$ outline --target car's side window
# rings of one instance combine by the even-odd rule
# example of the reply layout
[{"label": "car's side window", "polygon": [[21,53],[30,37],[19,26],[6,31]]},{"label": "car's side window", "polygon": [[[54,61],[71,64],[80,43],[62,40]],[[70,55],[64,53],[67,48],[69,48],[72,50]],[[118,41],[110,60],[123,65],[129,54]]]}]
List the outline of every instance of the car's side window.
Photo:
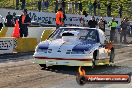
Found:
[{"label": "car's side window", "polygon": [[98,38],[97,33],[95,30],[89,30],[87,36],[86,35],[86,40],[90,40],[96,42],[97,42]]}]

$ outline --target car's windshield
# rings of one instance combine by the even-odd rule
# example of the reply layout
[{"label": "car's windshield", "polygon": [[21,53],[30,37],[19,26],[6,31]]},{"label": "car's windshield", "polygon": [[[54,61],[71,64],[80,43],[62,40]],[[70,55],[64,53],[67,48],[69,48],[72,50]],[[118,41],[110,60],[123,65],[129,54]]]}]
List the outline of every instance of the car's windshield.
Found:
[{"label": "car's windshield", "polygon": [[53,39],[58,39],[62,38],[62,35],[64,31],[75,31],[79,32],[78,37],[79,40],[88,40],[96,42],[99,42],[99,38],[97,30],[93,29],[88,29],[74,28],[60,28],[56,30],[50,37],[50,39],[55,40]]}]

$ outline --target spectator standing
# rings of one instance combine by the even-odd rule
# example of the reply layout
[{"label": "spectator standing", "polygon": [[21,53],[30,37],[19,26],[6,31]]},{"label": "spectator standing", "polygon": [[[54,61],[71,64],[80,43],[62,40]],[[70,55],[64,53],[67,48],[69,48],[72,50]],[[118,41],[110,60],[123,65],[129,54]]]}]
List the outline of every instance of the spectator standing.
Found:
[{"label": "spectator standing", "polygon": [[27,9],[24,9],[23,12],[24,13],[20,16],[19,21],[20,33],[20,37],[27,37],[28,35],[28,26],[30,25],[31,21],[31,19],[27,13]]},{"label": "spectator standing", "polygon": [[122,16],[122,12],[123,8],[122,4],[120,4],[118,10],[119,15],[120,19]]},{"label": "spectator standing", "polygon": [[101,29],[104,33],[105,31],[105,24],[107,24],[107,22],[102,18],[104,17],[101,17],[98,23],[99,29]]},{"label": "spectator standing", "polygon": [[55,14],[57,12],[58,8],[58,0],[56,0],[55,3]]},{"label": "spectator standing", "polygon": [[68,9],[69,13],[70,13],[74,12],[72,10],[72,2],[68,2]]},{"label": "spectator standing", "polygon": [[1,21],[0,19],[0,32],[3,26],[2,22]]},{"label": "spectator standing", "polygon": [[38,3],[38,10],[40,13],[41,9],[41,0],[39,0]]},{"label": "spectator standing", "polygon": [[64,0],[62,0],[62,3],[61,3],[64,14],[65,12],[66,4]]},{"label": "spectator standing", "polygon": [[63,20],[65,21],[67,17],[64,11],[63,13]]},{"label": "spectator standing", "polygon": [[96,17],[96,14],[97,2],[98,1],[94,0],[93,6],[94,10],[94,14]]},{"label": "spectator standing", "polygon": [[79,10],[81,14],[82,12],[82,2],[80,0],[79,5]]},{"label": "spectator standing", "polygon": [[49,1],[47,0],[45,1],[45,5],[46,11],[48,11],[49,3]]},{"label": "spectator standing", "polygon": [[22,10],[25,9],[26,1],[27,0],[21,0],[22,3],[21,8]]},{"label": "spectator standing", "polygon": [[63,26],[65,26],[65,21],[67,18],[66,14],[65,13],[64,11],[63,13]]},{"label": "spectator standing", "polygon": [[111,4],[112,3],[108,2],[109,3],[104,5],[107,7],[107,16],[110,17],[111,17]]},{"label": "spectator standing", "polygon": [[77,15],[78,9],[79,6],[77,1],[75,1],[75,12]]},{"label": "spectator standing", "polygon": [[64,26],[64,22],[63,11],[61,7],[60,10],[59,8],[56,14],[56,29],[57,29],[62,26]]},{"label": "spectator standing", "polygon": [[83,16],[84,14],[86,18],[88,15],[86,11],[84,9],[83,14]]},{"label": "spectator standing", "polygon": [[93,15],[91,19],[91,20],[88,21],[88,26],[91,28],[96,28],[97,24],[98,26],[96,19],[95,21],[95,17]]},{"label": "spectator standing", "polygon": [[121,24],[121,28],[120,32],[121,30],[120,37],[120,42],[122,43],[122,39],[124,36],[124,42],[123,43],[127,43],[127,41],[126,37],[128,29],[127,29],[129,25],[127,18],[123,19],[123,20]]},{"label": "spectator standing", "polygon": [[1,30],[4,25],[4,19],[0,14],[0,32]]},{"label": "spectator standing", "polygon": [[13,17],[10,13],[9,11],[8,14],[6,17],[6,26],[8,27],[12,27],[13,25]]},{"label": "spectator standing", "polygon": [[41,4],[42,8],[42,11],[44,11],[45,7],[45,2],[46,1],[42,0]]},{"label": "spectator standing", "polygon": [[112,21],[109,22],[108,25],[109,26],[111,30],[110,31],[110,41],[113,42],[114,42],[115,38],[115,35],[116,31],[115,31],[117,27],[117,22],[116,22],[114,17],[113,16]]},{"label": "spectator standing", "polygon": [[19,0],[16,0],[16,10],[20,9],[19,8]]},{"label": "spectator standing", "polygon": [[81,16],[80,21],[80,25],[78,26],[83,27],[85,26],[85,22],[83,18]]},{"label": "spectator standing", "polygon": [[13,14],[13,22],[14,26],[15,26],[17,18],[16,15],[15,11]]},{"label": "spectator standing", "polygon": [[100,4],[100,0],[99,0],[97,4],[98,12],[98,16],[100,16],[100,10],[101,8]]},{"label": "spectator standing", "polygon": [[88,4],[89,14],[92,15],[93,5],[91,2],[91,0],[90,1]]}]

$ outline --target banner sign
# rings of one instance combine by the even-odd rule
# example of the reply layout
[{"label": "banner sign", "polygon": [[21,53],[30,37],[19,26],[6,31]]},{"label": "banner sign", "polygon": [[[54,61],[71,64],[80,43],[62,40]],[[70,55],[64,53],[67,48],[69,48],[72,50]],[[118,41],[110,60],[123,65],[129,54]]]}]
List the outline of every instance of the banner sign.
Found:
[{"label": "banner sign", "polygon": [[[28,13],[32,20],[33,21],[34,21],[47,25],[57,25],[55,24],[55,20],[56,14],[55,13],[51,13],[41,12],[35,12],[31,11]],[[70,14],[66,14],[66,17],[65,22],[64,20],[66,26],[79,26],[80,24],[80,20],[81,18],[85,20],[85,24],[87,24],[90,19],[91,21],[91,17],[93,16],[89,16],[85,17],[84,15]],[[104,17],[105,21],[108,23],[110,20],[111,22],[112,17]],[[117,22],[119,26],[121,23],[121,19],[119,18],[115,18],[115,19]],[[100,17],[99,16],[95,16],[96,20],[99,21]]]},{"label": "banner sign", "polygon": [[[31,17],[32,21],[35,21],[41,23],[45,25],[56,25],[55,21],[56,15],[56,13],[43,12],[33,11],[28,11],[29,16]],[[89,20],[90,20],[92,16],[88,15],[86,18],[84,15],[74,14],[66,14],[65,25],[68,26],[79,26],[80,24],[80,18],[84,19],[85,21],[86,26]],[[0,13],[3,17],[7,17],[6,16],[9,10],[10,11],[12,15],[14,12],[18,15],[21,15],[22,14],[22,10],[17,10],[5,9],[1,8],[3,9],[0,9]],[[107,24],[110,20],[111,22],[112,17],[104,17],[104,18],[107,22]],[[119,26],[121,23],[121,19],[119,18],[115,18],[115,19],[117,22]],[[101,18],[99,16],[95,16],[95,17],[97,21]],[[106,27],[107,29],[107,25],[106,23]]]},{"label": "banner sign", "polygon": [[0,54],[11,53],[13,53],[14,43],[14,39],[12,38],[0,38]]}]

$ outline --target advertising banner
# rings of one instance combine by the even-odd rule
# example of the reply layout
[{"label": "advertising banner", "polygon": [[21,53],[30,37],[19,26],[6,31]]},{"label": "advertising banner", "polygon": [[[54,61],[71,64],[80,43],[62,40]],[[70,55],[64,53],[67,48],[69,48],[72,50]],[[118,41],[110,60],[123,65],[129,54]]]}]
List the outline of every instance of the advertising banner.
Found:
[{"label": "advertising banner", "polygon": [[14,39],[12,38],[0,38],[0,54],[11,53],[13,53],[14,43]]}]

